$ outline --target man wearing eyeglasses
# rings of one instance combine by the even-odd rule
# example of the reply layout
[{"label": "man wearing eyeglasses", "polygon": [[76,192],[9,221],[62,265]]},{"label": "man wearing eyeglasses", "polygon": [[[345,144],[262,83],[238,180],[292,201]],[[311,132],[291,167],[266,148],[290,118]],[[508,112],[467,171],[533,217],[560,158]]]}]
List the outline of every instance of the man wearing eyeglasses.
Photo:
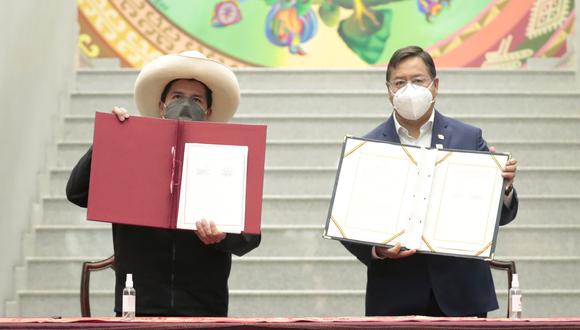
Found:
[{"label": "man wearing eyeglasses", "polygon": [[[366,316],[389,315],[465,316],[487,317],[487,312],[498,308],[492,276],[488,264],[481,260],[435,255],[420,254],[403,248],[398,244],[390,248],[342,242],[348,250],[367,266]],[[480,129],[445,116],[435,109],[435,101],[438,94],[439,81],[433,60],[429,54],[418,46],[409,46],[396,51],[390,59],[386,74],[386,83],[389,99],[395,109],[388,119],[366,135],[365,138],[425,147],[485,151],[496,151],[493,147],[488,148]],[[516,175],[517,161],[512,158],[504,167],[502,175],[507,185],[501,214],[500,225],[504,225],[512,221],[517,213],[518,201],[513,182]]]}]

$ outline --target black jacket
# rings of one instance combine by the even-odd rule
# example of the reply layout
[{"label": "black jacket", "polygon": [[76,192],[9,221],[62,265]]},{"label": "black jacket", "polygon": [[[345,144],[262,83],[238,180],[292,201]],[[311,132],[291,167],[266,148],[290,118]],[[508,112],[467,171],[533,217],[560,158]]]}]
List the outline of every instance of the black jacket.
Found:
[{"label": "black jacket", "polygon": [[[115,312],[120,313],[122,309],[122,291],[125,285],[126,273],[132,273],[137,296],[136,303],[136,315],[182,316],[227,316],[228,306],[228,279],[231,267],[231,254],[243,255],[260,245],[261,235],[229,234],[219,244],[207,245],[200,241],[193,231],[185,230],[173,230],[113,224],[112,229],[116,271],[115,300]],[[66,191],[68,200],[81,207],[87,207],[92,153],[91,147],[73,169],[67,184]]]}]

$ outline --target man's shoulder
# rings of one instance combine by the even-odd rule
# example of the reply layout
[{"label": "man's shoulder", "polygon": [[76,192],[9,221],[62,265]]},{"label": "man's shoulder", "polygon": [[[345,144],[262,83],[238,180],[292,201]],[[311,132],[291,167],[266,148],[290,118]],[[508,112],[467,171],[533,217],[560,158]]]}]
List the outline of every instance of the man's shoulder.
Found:
[{"label": "man's shoulder", "polygon": [[369,132],[364,135],[365,139],[366,138],[374,139],[381,138],[386,129],[386,125],[387,121],[384,121]]},{"label": "man's shoulder", "polygon": [[456,119],[450,118],[440,114],[439,113],[435,120],[434,127],[434,134],[443,134],[449,137],[447,143],[445,144],[447,148],[457,149],[478,150],[487,150],[486,144],[482,136],[482,130],[475,126],[468,124]]},{"label": "man's shoulder", "polygon": [[478,134],[482,131],[480,128],[470,124],[464,122],[454,118],[449,117],[438,112],[438,119],[441,120],[444,126],[453,131],[457,131],[461,132]]},{"label": "man's shoulder", "polygon": [[[482,132],[480,128],[456,119],[447,116],[438,111],[436,111],[435,121],[439,121],[439,123],[434,123],[439,127],[444,128],[453,132],[456,134],[466,135],[470,136],[471,135],[480,136]],[[364,138],[382,140],[386,140],[388,135],[396,134],[392,117],[391,116],[363,136]]]}]

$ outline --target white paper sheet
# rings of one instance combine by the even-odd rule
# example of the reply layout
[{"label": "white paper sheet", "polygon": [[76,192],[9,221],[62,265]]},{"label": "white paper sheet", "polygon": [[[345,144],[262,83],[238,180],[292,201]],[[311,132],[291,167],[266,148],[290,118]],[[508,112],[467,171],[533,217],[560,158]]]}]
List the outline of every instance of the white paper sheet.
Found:
[{"label": "white paper sheet", "polygon": [[178,216],[177,221],[177,228],[190,229],[196,229],[195,223],[202,219],[214,222],[220,231],[230,233],[239,233],[244,230],[245,218],[245,203],[248,147],[243,146],[219,145],[192,143],[185,144]]},{"label": "white paper sheet", "polygon": [[[432,194],[425,235],[435,250],[450,253],[470,253],[477,252],[492,242],[496,222],[498,207],[501,202],[503,178],[501,176],[501,170],[489,155],[478,153],[453,153],[449,159],[438,166],[435,176],[437,184]],[[507,156],[495,156],[502,164],[507,160]],[[489,256],[489,249],[482,254]]]},{"label": "white paper sheet", "polygon": [[[357,150],[350,155],[344,158],[341,167],[341,175],[334,198],[333,209],[334,220],[340,225],[343,233],[335,226],[329,227],[329,233],[340,236],[344,233],[350,238],[357,240],[369,240],[377,242],[382,242],[391,238],[406,227],[408,219],[409,201],[417,174],[416,170],[406,154],[400,149],[395,153],[383,147],[383,144],[369,143],[359,146],[360,140],[351,139],[347,141],[346,150]],[[397,237],[392,242],[398,242]]]}]

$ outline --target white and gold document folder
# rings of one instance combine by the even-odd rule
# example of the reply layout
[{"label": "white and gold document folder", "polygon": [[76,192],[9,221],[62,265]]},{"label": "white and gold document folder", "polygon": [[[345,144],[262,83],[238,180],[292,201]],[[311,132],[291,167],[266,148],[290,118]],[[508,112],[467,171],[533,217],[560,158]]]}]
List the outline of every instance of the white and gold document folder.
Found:
[{"label": "white and gold document folder", "polygon": [[503,199],[504,181],[501,175],[503,167],[509,158],[509,154],[441,149],[430,149],[346,136],[343,148],[324,234],[325,238],[352,241],[369,245],[392,246],[399,242],[403,247],[421,252],[480,258],[493,258]]}]

